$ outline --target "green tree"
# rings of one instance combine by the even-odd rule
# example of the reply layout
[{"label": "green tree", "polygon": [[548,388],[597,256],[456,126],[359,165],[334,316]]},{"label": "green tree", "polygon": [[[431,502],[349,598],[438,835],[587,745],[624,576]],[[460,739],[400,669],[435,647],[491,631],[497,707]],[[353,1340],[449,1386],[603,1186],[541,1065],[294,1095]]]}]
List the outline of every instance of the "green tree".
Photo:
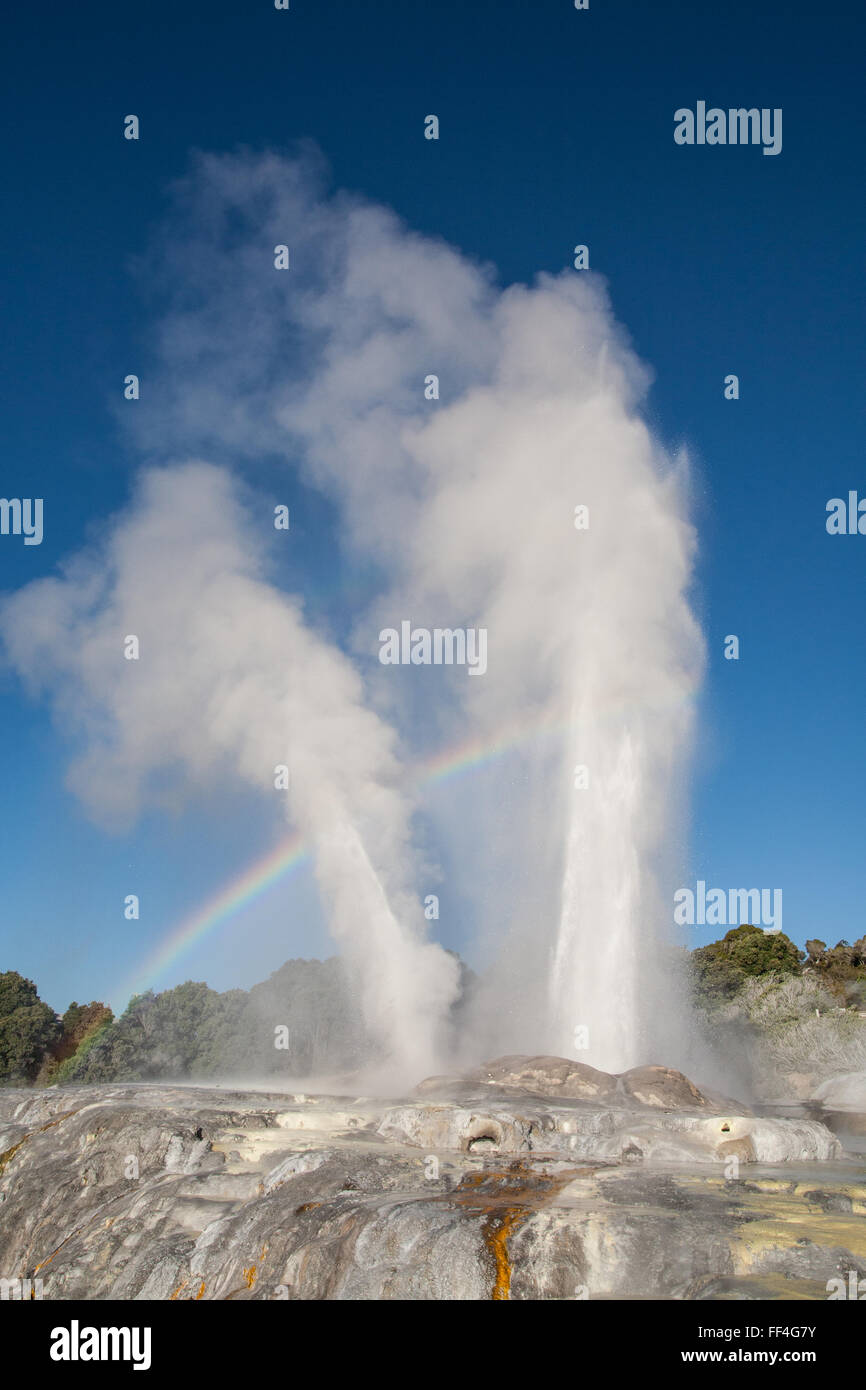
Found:
[{"label": "green tree", "polygon": [[229,1047],[245,995],[243,991],[231,991],[222,996],[203,983],[190,981],[156,995],[151,991],[133,997],[122,1015],[100,1031],[93,1043],[81,1049],[65,1067],[61,1080],[92,1083],[114,1080],[182,1079],[209,1075],[219,1068],[225,1049]]},{"label": "green tree", "polygon": [[777,972],[784,974],[799,973],[804,953],[782,932],[767,933],[762,928],[751,925],[742,925],[727,932],[722,943],[727,949],[731,962],[747,976],[754,976]]},{"label": "green tree", "polygon": [[60,1020],[62,1032],[46,1056],[36,1078],[35,1085],[42,1086],[58,1083],[69,1073],[73,1059],[88,1045],[103,1033],[114,1017],[110,1008],[96,1000],[87,1005],[80,1005],[73,1000]]},{"label": "green tree", "polygon": [[823,942],[816,939],[806,943],[810,969],[818,974],[823,984],[834,993],[840,1003],[857,1006],[862,1009],[866,1000],[866,938],[862,937],[851,944],[843,938],[833,948],[827,948]]},{"label": "green tree", "polygon": [[707,1003],[718,1003],[733,997],[748,978],[774,973],[799,974],[803,954],[784,933],[768,933],[750,923],[728,930],[723,939],[692,951],[692,963],[696,992]]},{"label": "green tree", "polygon": [[0,1084],[26,1084],[34,1079],[45,1056],[60,1034],[61,1028],[60,1022],[53,1010],[39,999],[35,983],[14,971],[0,972]]}]

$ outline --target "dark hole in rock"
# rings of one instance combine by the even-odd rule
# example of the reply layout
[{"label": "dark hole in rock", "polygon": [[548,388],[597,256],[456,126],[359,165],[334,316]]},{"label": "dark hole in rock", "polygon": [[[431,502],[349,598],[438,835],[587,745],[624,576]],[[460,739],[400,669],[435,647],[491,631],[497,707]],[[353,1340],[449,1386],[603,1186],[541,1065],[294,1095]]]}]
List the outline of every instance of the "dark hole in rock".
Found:
[{"label": "dark hole in rock", "polygon": [[491,1151],[498,1147],[498,1142],[496,1137],[491,1134],[477,1135],[469,1141],[468,1148],[468,1152]]}]

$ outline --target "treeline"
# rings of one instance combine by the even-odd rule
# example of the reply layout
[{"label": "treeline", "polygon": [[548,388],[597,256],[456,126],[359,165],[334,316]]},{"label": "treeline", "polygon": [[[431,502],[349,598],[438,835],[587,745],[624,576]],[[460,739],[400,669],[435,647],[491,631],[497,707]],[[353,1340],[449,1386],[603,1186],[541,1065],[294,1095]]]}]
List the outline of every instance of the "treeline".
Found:
[{"label": "treeline", "polygon": [[690,952],[690,962],[697,998],[708,1007],[733,999],[751,978],[762,976],[796,976],[822,986],[838,1007],[866,1008],[866,936],[850,944],[843,939],[830,949],[819,939],[807,940],[805,951],[801,951],[784,933],[765,933],[761,927],[742,925],[728,931],[721,940]]},{"label": "treeline", "polygon": [[[249,991],[235,989],[220,993],[199,982],[187,982],[170,990],[134,996],[120,1018],[102,1003],[72,1004],[61,1017],[39,998],[35,984],[13,971],[0,974],[0,1084],[19,1085],[196,1079],[216,1081],[338,1075],[374,1060],[349,975],[339,958],[290,961]],[[803,952],[784,933],[768,934],[758,927],[744,924],[727,932],[723,939],[684,954],[693,995],[707,1017],[731,1026],[746,1023],[753,1033],[783,1041],[792,1066],[807,1063],[809,1050],[824,1048],[829,1063],[836,1050],[856,1067],[866,1046],[860,1012],[866,1009],[866,937],[829,948],[820,939],[809,940]],[[471,1006],[476,978],[461,961],[462,986],[453,1019],[456,1029]],[[836,1015],[831,1029],[822,1015],[829,1011]]]},{"label": "treeline", "polygon": [[[0,973],[0,1084],[11,1085],[195,1079],[218,1081],[330,1075],[353,1071],[373,1057],[349,974],[338,957],[325,960],[291,960],[250,991],[235,989],[220,993],[199,982],[189,982],[157,994],[150,991],[134,997],[118,1019],[103,1004],[71,1005],[62,1019],[38,998],[35,985],[14,972]],[[467,1007],[475,977],[461,962],[462,987],[454,1019]]]},{"label": "treeline", "polygon": [[723,1058],[737,1087],[742,1084],[747,1094],[766,1099],[808,1100],[819,1082],[835,1075],[866,1070],[866,937],[849,944],[845,939],[830,948],[818,939],[809,940],[802,952],[782,933],[768,935],[755,926],[742,926],[728,931],[723,939],[691,952],[688,963],[705,1030],[715,1056]]}]

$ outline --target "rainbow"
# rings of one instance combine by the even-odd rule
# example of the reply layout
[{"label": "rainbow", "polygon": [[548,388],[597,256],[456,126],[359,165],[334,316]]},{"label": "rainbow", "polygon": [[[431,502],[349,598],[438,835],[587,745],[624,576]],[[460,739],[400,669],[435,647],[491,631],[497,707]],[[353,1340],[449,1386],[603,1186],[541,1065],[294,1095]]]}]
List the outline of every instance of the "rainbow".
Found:
[{"label": "rainbow", "polygon": [[[260,897],[276,883],[287,879],[310,861],[311,848],[298,832],[292,832],[264,855],[251,864],[174,928],[136,971],[135,978],[118,991],[118,999],[142,992],[148,982],[156,978],[211,932]],[[489,764],[526,743],[543,738],[557,737],[566,731],[570,722],[561,718],[550,717],[528,729],[525,719],[506,725],[492,738],[472,738],[419,762],[413,770],[412,781],[418,790],[439,785],[451,779]]]},{"label": "rainbow", "polygon": [[501,729],[493,739],[476,738],[468,739],[453,748],[438,753],[418,764],[415,773],[415,785],[419,790],[442,783],[464,773],[491,763],[523,744],[538,738],[564,734],[569,726],[567,721],[549,719],[527,729],[525,720],[515,721]]},{"label": "rainbow", "polygon": [[[260,897],[277,882],[285,880],[310,861],[311,849],[298,832],[293,832],[245,869],[174,928],[117,992],[118,1000],[141,992],[211,932]],[[527,731],[524,724],[505,727],[493,740],[477,738],[468,739],[417,764],[412,779],[417,788],[437,785],[490,763],[537,734],[561,731],[566,725],[558,723]]]},{"label": "rainbow", "polygon": [[136,972],[135,979],[117,992],[119,997],[141,993],[145,987],[144,981],[155,978],[184,955],[200,940],[264,893],[276,882],[287,879],[309,859],[311,851],[299,833],[293,832],[262,857],[247,867],[234,879],[177,926],[160,944],[155,951]]}]

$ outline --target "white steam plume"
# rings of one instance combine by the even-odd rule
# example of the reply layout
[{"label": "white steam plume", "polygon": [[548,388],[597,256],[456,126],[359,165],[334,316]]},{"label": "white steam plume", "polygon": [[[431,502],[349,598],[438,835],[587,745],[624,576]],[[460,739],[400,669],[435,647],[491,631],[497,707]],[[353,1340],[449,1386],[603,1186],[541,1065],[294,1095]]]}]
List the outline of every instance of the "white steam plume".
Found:
[{"label": "white steam plume", "polygon": [[[144,474],[133,509],[113,525],[104,544],[75,558],[62,578],[34,581],[5,602],[0,627],[11,662],[34,689],[50,691],[62,718],[84,736],[86,750],[70,769],[68,782],[99,820],[116,822],[187,787],[226,789],[235,775],[273,795],[275,765],[288,764],[291,772],[290,816],[310,837],[331,927],[356,978],[370,1034],[396,1074],[410,1081],[432,1066],[442,1043],[439,1027],[456,990],[454,959],[424,938],[421,907],[410,889],[409,804],[395,785],[394,734],[363,703],[362,683],[347,657],[307,628],[299,603],[261,578],[262,531],[246,519],[225,471],[197,462]],[[124,660],[123,640],[133,633],[139,640],[140,659]]]},{"label": "white steam plume", "polygon": [[[491,275],[440,242],[407,231],[391,213],[346,194],[326,198],[320,158],[308,150],[296,161],[272,155],[201,158],[176,192],[173,222],[149,268],[162,288],[176,294],[160,340],[161,382],[170,403],[144,438],[151,448],[225,444],[247,452],[280,451],[339,502],[350,543],[375,557],[386,573],[383,596],[356,626],[355,647],[372,658],[379,628],[409,617],[417,626],[487,626],[490,668],[482,680],[434,672],[420,700],[441,736],[495,740],[502,730],[562,725],[562,735],[515,756],[464,820],[454,806],[451,862],[472,859],[459,891],[475,894],[487,934],[503,943],[490,1014],[500,1022],[489,1043],[575,1052],[575,1029],[588,1029],[587,1060],[615,1069],[643,1059],[671,1005],[650,970],[671,913],[660,897],[681,825],[684,772],[692,731],[692,696],[703,668],[703,642],[687,600],[695,542],[685,509],[686,464],[665,455],[637,414],[649,378],[623,338],[598,277],[567,273],[498,292]],[[387,669],[377,694],[399,713],[406,691]],[[268,252],[282,241],[291,246],[292,271],[275,273]],[[422,384],[431,372],[440,377],[440,400],[425,401]],[[574,765],[587,765],[590,787],[573,790]],[[589,507],[589,530],[574,530],[574,507]],[[247,378],[236,375],[240,342]]]},{"label": "white steam plume", "polygon": [[[150,378],[154,406],[137,417],[139,443],[159,460],[198,454],[225,463],[279,456],[338,503],[346,542],[376,561],[382,575],[381,595],[355,625],[354,649],[378,674],[373,698],[405,728],[434,730],[442,742],[472,736],[485,746],[542,728],[554,733],[518,744],[509,760],[441,809],[439,826],[460,897],[473,895],[485,936],[501,945],[485,1016],[476,1018],[477,1046],[575,1053],[575,1029],[589,1030],[584,1060],[615,1069],[643,1060],[654,1043],[653,1016],[671,1014],[662,986],[650,985],[649,964],[670,915],[659,895],[682,816],[682,781],[691,734],[691,698],[702,667],[703,643],[688,602],[694,541],[685,506],[686,463],[666,457],[637,413],[649,380],[615,323],[600,279],[571,271],[499,291],[492,275],[438,241],[407,231],[391,212],[344,194],[327,197],[321,160],[309,149],[297,160],[268,155],[200,156],[174,192],[173,209],[142,276],[159,296],[161,326]],[[488,674],[470,681],[464,671],[376,669],[379,629],[407,618],[419,627],[487,627]],[[291,270],[274,269],[273,247],[290,246]],[[574,764],[589,768],[589,788],[573,791]],[[589,530],[574,530],[575,506],[589,507]],[[424,381],[439,376],[440,400],[425,400]]]}]

